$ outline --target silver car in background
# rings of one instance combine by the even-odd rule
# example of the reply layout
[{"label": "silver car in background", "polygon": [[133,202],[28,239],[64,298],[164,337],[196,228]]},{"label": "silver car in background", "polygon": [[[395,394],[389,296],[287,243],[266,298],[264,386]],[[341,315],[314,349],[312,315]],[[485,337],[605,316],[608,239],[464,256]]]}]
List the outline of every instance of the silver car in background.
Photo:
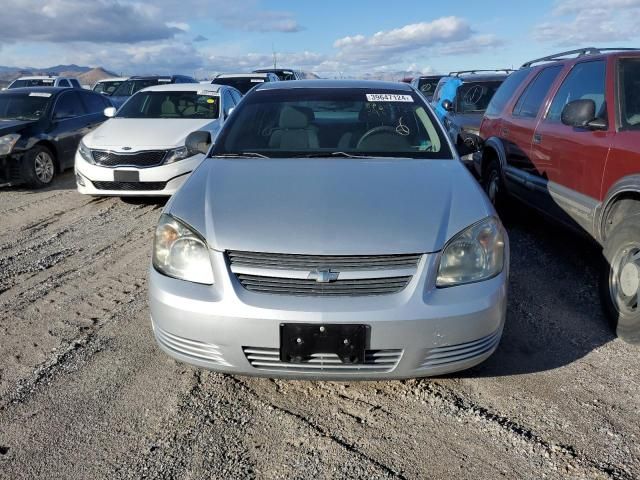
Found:
[{"label": "silver car in background", "polygon": [[[469,368],[487,359],[499,345],[505,319],[509,255],[507,235],[488,199],[464,166],[423,97],[407,84],[378,82],[314,81],[263,83],[244,98],[222,130],[211,153],[167,205],[156,229],[150,280],[150,308],[154,333],[160,347],[174,358],[201,367],[234,374],[292,378],[349,380],[405,378],[442,374]],[[201,140],[197,131],[187,140],[195,149]]]}]

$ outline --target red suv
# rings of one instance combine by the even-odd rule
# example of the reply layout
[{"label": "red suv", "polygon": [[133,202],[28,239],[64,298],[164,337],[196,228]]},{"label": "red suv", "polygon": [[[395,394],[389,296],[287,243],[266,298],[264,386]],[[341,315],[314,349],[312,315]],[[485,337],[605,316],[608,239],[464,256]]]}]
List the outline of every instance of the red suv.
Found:
[{"label": "red suv", "polygon": [[486,144],[483,151],[475,155],[474,164],[490,199],[497,204],[512,195],[559,221],[589,234],[603,246],[604,256],[601,286],[602,299],[605,310],[616,326],[618,335],[629,342],[640,344],[640,50],[587,48],[562,53],[528,62],[506,79],[491,101],[481,125],[480,134]]}]

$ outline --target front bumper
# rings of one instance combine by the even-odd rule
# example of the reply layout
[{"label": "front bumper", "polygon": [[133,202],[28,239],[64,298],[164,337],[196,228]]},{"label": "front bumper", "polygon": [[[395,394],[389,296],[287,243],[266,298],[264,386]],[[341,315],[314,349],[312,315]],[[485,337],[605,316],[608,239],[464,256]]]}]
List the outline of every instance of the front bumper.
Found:
[{"label": "front bumper", "polygon": [[13,152],[8,155],[0,156],[0,187],[16,185],[23,182],[21,167],[22,165],[23,152]]},{"label": "front bumper", "polygon": [[[79,193],[96,196],[172,196],[186,180],[188,176],[204,159],[204,155],[199,154],[171,164],[147,168],[121,167],[111,168],[90,164],[76,152],[75,163],[76,182]],[[139,182],[114,182],[114,173],[116,171],[139,171]]]},{"label": "front bumper", "polygon": [[[216,284],[212,286],[201,285],[166,277],[151,267],[149,289],[152,324],[156,339],[161,349],[178,360],[207,369],[234,374],[302,379],[350,380],[410,378],[444,374],[469,368],[487,359],[496,349],[501,337],[506,311],[508,262],[500,275],[484,282],[442,289],[426,286],[433,285],[438,258],[437,254],[423,256],[417,272],[404,290],[395,294],[364,297],[302,297],[256,293],[245,290],[230,270],[222,252],[212,252]],[[316,365],[280,363],[278,358],[280,324],[296,322],[314,324],[364,324],[370,327],[366,356],[372,361],[360,367],[337,363]]]}]

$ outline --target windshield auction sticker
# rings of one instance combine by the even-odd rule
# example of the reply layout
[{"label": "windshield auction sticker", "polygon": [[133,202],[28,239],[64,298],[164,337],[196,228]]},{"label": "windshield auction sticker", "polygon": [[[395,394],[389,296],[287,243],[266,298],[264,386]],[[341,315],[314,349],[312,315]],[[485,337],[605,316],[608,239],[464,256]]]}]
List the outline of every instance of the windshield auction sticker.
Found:
[{"label": "windshield auction sticker", "polygon": [[198,92],[197,90],[197,95],[204,96],[218,96],[218,92],[217,91],[205,90],[199,90]]},{"label": "windshield auction sticker", "polygon": [[262,79],[251,79],[250,82],[253,83],[263,83],[266,81]]},{"label": "windshield auction sticker", "polygon": [[29,96],[36,97],[42,97],[47,98],[51,97],[52,94],[51,93],[41,92],[31,92],[30,91]]},{"label": "windshield auction sticker", "polygon": [[367,100],[370,102],[406,102],[413,103],[413,99],[411,95],[388,94],[366,94]]}]

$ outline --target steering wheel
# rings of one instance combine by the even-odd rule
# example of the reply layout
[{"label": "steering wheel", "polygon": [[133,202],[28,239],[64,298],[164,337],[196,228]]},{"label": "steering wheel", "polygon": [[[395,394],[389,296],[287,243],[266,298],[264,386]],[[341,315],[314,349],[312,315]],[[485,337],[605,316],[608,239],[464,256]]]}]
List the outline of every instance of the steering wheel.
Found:
[{"label": "steering wheel", "polygon": [[360,148],[365,141],[371,137],[382,134],[392,134],[398,136],[402,136],[397,132],[396,128],[389,126],[379,126],[371,129],[364,133],[358,142],[357,147],[355,148]]}]

